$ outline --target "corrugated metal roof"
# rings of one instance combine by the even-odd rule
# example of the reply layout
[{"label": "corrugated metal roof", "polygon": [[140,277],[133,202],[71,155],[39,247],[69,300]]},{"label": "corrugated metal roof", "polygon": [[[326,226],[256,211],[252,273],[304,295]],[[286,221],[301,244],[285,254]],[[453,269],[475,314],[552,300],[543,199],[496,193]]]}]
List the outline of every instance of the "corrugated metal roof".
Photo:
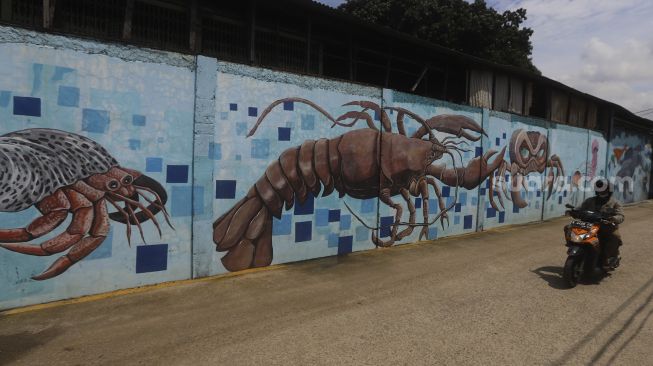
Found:
[{"label": "corrugated metal roof", "polygon": [[394,30],[389,28],[367,23],[357,18],[329,6],[313,0],[281,0],[301,6],[305,6],[309,9],[326,16],[379,33],[379,36],[388,36],[426,48],[441,54],[449,56],[479,67],[485,67],[530,79],[555,88],[587,98],[596,102],[607,104],[615,108],[616,115],[617,114],[653,128],[653,120],[636,115],[622,106],[576,89],[553,79],[538,74],[531,71],[508,65],[499,64],[494,62],[447,48]]}]

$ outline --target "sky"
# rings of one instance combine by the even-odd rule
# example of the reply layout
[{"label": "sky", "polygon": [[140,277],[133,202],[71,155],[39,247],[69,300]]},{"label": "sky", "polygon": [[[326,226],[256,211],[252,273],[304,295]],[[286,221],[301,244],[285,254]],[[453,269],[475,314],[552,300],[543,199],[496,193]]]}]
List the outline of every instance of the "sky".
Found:
[{"label": "sky", "polygon": [[[633,112],[646,111],[639,114],[653,120],[653,0],[485,0],[488,4],[500,12],[522,8],[526,8],[528,20],[524,25],[533,29],[533,62],[545,76],[563,83],[581,91],[621,105]],[[324,5],[337,6],[345,0],[320,0]]]}]

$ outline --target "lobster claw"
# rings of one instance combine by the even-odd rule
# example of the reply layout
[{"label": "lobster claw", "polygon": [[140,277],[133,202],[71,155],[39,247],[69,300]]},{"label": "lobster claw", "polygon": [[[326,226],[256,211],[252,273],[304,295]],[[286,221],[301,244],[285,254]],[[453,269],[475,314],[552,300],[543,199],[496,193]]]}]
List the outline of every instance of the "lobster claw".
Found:
[{"label": "lobster claw", "polygon": [[[488,136],[487,134],[479,124],[473,120],[467,117],[459,115],[441,115],[430,118],[424,122],[430,129],[434,129],[438,131],[465,138],[471,141],[479,141],[482,135]],[[410,137],[420,139],[429,133],[428,132],[424,126],[422,126]],[[464,130],[470,130],[478,133],[481,135],[475,136]]]},{"label": "lobster claw", "polygon": [[473,189],[486,179],[500,167],[504,161],[503,157],[505,153],[506,148],[505,146],[493,161],[489,162],[492,157],[498,153],[494,150],[489,150],[481,157],[477,157],[471,160],[466,167],[454,168],[447,168],[445,164],[432,164],[427,169],[427,174],[435,177],[447,185],[452,186],[459,186],[468,189]]}]

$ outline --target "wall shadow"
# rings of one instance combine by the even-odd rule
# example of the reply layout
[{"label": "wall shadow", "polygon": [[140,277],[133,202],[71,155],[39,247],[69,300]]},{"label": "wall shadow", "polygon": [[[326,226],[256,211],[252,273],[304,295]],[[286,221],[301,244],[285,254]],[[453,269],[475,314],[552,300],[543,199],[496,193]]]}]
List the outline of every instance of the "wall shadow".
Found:
[{"label": "wall shadow", "polygon": [[0,335],[0,365],[5,365],[20,358],[23,355],[27,354],[30,350],[43,345],[58,336],[61,332],[56,327],[52,327],[36,333],[28,332],[23,332],[5,335]]}]

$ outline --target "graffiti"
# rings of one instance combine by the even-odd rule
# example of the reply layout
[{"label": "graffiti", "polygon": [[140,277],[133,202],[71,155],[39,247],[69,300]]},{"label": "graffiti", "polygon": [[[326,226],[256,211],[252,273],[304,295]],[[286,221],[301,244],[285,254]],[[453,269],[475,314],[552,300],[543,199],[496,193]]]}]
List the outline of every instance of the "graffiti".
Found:
[{"label": "graffiti", "polygon": [[608,163],[608,170],[615,180],[616,194],[618,199],[626,203],[647,199],[650,186],[651,160],[652,154],[650,140],[639,135],[627,132],[626,130],[618,129],[611,143],[612,147],[611,159]]},{"label": "graffiti", "polygon": [[[504,161],[493,178],[498,180],[504,195],[520,208],[525,208],[529,204],[522,197],[520,193],[522,188],[527,191],[526,178],[531,173],[543,173],[549,167],[546,182],[548,191],[547,200],[557,188],[558,183],[565,173],[562,162],[556,154],[549,156],[549,145],[547,137],[538,131],[526,131],[522,129],[518,129],[513,132],[509,145],[509,155],[510,161]],[[510,174],[510,194],[508,194],[505,176],[507,170]],[[492,207],[498,210],[492,190],[489,195]],[[498,195],[500,205],[505,208],[501,195]],[[492,181],[489,188],[494,189],[494,185]]]},{"label": "graffiti", "polygon": [[[17,212],[35,206],[42,215],[23,228],[0,229],[0,246],[11,251],[36,256],[49,256],[69,250],[43,272],[32,279],[37,280],[49,279],[57,276],[98,248],[104,241],[109,231],[109,219],[125,224],[128,242],[130,238],[132,224],[136,226],[145,241],[141,223],[151,219],[161,235],[161,230],[155,215],[161,211],[170,226],[170,222],[165,206],[167,194],[159,183],[140,172],[123,167],[101,145],[86,137],[54,129],[27,129],[0,136],[0,212]],[[64,222],[70,213],[72,217],[66,231],[38,245],[26,243],[50,233]],[[108,213],[107,203],[116,208],[116,212]],[[139,202],[140,197],[149,202],[147,206]]]},{"label": "graffiti", "polygon": [[[466,167],[456,167],[454,154],[465,151],[455,139],[460,137],[477,142],[485,132],[477,123],[467,117],[456,115],[442,115],[425,119],[403,108],[381,107],[372,102],[358,101],[348,103],[344,106],[359,106],[362,111],[349,111],[336,118],[311,101],[300,98],[286,98],[274,102],[264,110],[247,136],[252,136],[275,106],[289,102],[296,102],[308,105],[322,114],[335,126],[352,127],[359,121],[364,121],[368,127],[348,132],[331,139],[307,140],[300,146],[285,150],[276,161],[272,162],[244,198],[213,223],[213,239],[219,252],[228,252],[222,259],[225,268],[231,271],[270,265],[272,258],[272,216],[280,219],[283,208],[290,209],[296,197],[299,203],[303,203],[308,194],[327,196],[336,190],[341,198],[347,196],[357,199],[377,198],[395,211],[389,239],[383,242],[377,234],[379,229],[366,224],[347,206],[354,216],[372,231],[371,240],[378,247],[390,246],[411,234],[416,227],[421,227],[420,238],[428,237],[428,227],[439,219],[443,227],[448,212],[457,202],[446,207],[436,179],[449,186],[456,187],[456,195],[459,186],[468,189],[476,187],[496,170],[503,160],[504,148],[493,162],[488,162],[497,152],[493,150],[471,160]],[[429,220],[429,186],[434,189],[440,212],[433,220]],[[422,197],[423,223],[416,223],[416,209],[409,196]],[[392,199],[399,194],[406,203],[409,213],[409,222],[401,222],[403,206]],[[405,125],[406,116],[421,126],[410,136],[406,134]],[[397,133],[393,133],[388,111],[397,114],[396,123]],[[439,160],[448,155],[454,163],[451,168]],[[452,135],[439,140],[435,137],[432,130]],[[374,123],[374,119],[368,110],[380,117],[381,130]]]},{"label": "graffiti", "polygon": [[[599,141],[595,139],[593,139],[591,145],[591,159],[587,174],[589,179],[592,179],[597,176],[598,162],[599,145]],[[602,170],[599,174],[599,175],[603,175],[603,174]]]}]

